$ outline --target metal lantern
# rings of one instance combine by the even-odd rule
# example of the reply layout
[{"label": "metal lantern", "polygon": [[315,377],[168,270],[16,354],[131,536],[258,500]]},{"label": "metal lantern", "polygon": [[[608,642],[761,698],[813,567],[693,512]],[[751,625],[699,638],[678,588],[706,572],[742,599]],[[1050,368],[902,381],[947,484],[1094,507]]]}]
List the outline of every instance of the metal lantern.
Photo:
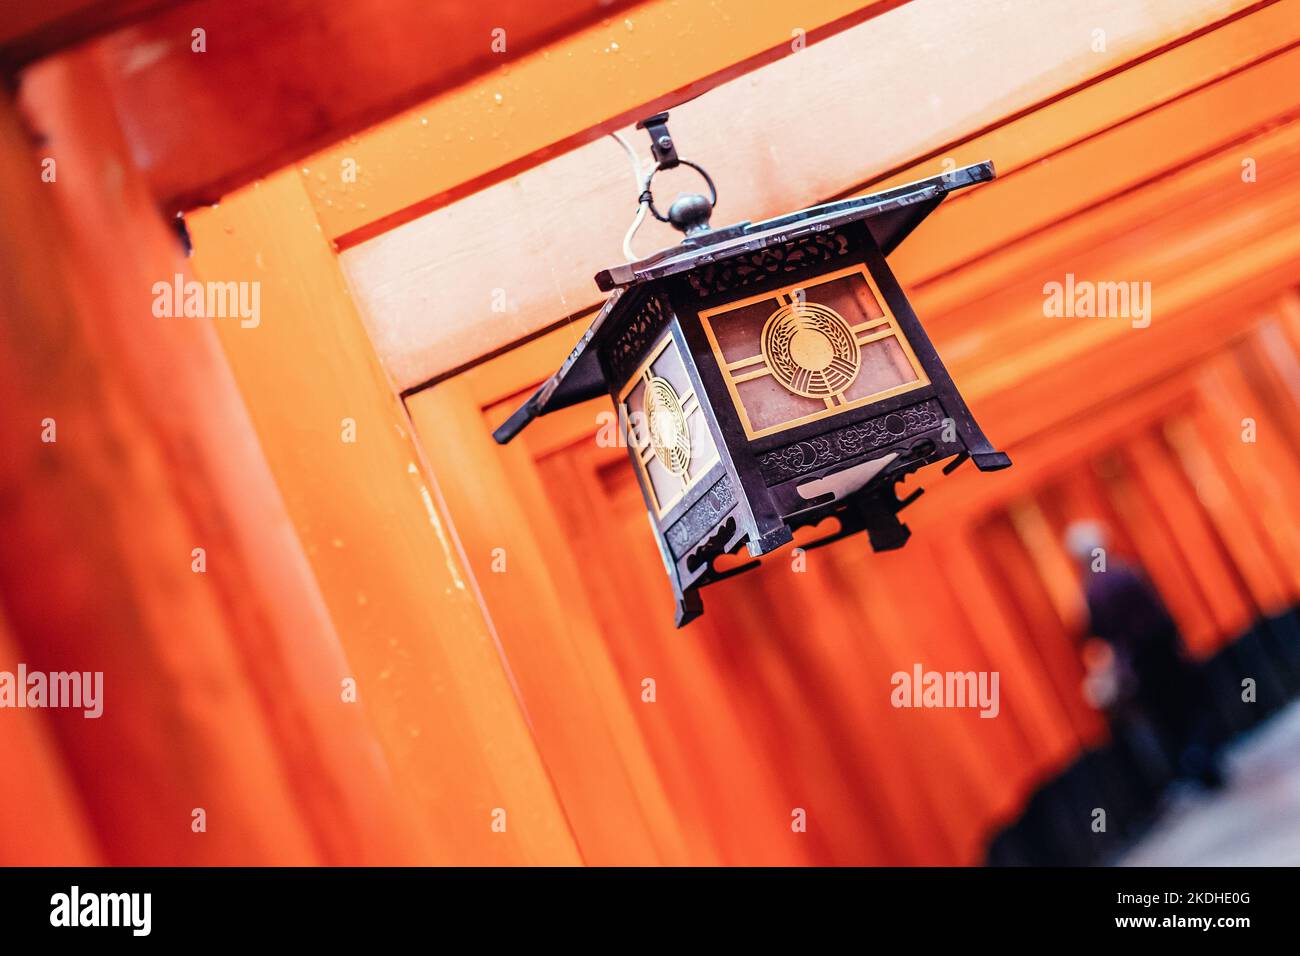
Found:
[{"label": "metal lantern", "polygon": [[970,457],[983,472],[1009,467],[1010,457],[992,447],[972,416],[885,260],[948,193],[995,177],[989,161],[867,196],[828,203],[766,221],[710,229],[708,222],[717,194],[705,171],[677,157],[663,113],[637,124],[650,132],[656,171],[686,164],[703,175],[711,196],[681,195],[664,216],[654,204],[649,178],[640,197],[645,207],[686,234],[680,245],[597,274],[595,282],[610,298],[562,365],[494,434],[506,444],[535,417],[608,393],[614,400],[676,601],[678,627],[702,613],[699,588],[757,565],[715,571],[714,559],[746,547],[753,558],[791,542],[794,530],[836,516],[841,527],[807,548],[865,530],[875,551],[901,548],[911,533],[897,515],[921,493],[919,488],[900,501],[894,486],[918,468],[947,458],[946,474]]}]

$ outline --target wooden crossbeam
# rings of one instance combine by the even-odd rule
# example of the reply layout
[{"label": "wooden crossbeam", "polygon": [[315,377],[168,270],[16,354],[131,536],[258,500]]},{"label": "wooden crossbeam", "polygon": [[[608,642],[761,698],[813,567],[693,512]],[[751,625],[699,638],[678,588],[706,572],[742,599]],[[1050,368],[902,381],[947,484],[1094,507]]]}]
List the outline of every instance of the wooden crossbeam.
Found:
[{"label": "wooden crossbeam", "polygon": [[133,152],[157,200],[168,212],[216,202],[224,193],[491,70],[506,68],[522,55],[633,7],[631,0],[503,0],[493,3],[431,3],[424,0],[290,0],[269,4],[251,0],[196,0],[160,8],[131,25],[63,55],[101,62],[119,119],[131,133]]},{"label": "wooden crossbeam", "polygon": [[[1238,70],[1300,37],[1300,28],[1268,5],[1148,4],[1144,18],[1113,30],[1107,52],[1095,53],[1087,45],[1090,28],[1133,8],[1114,3],[1082,15],[1073,4],[1047,0],[1023,5],[1010,20],[978,5],[945,6],[943,31],[977,38],[966,44],[917,51],[912,37],[940,29],[935,6],[917,1],[701,97],[673,113],[674,135],[686,155],[703,163],[722,187],[715,223],[780,214],[840,193],[946,143],[980,137],[1009,111],[1048,105],[1043,118],[1029,113],[1009,126],[1000,143],[1013,142],[1024,124],[1008,173],[1149,109],[1152,96],[1178,97],[1205,80],[1207,62]],[[636,200],[627,158],[612,141],[587,145],[536,169],[344,251],[340,256],[384,364],[403,390],[475,361],[596,304],[591,275],[620,256],[621,239]],[[970,242],[984,244],[1013,231],[1028,208],[983,225]],[[677,234],[656,224],[636,237],[641,253],[677,242]],[[1081,127],[1058,122],[1071,111],[1058,97],[1070,90],[1089,99]],[[990,57],[995,30],[997,49],[1020,48],[1005,30],[1023,31],[1033,57]],[[1161,158],[1159,154],[1125,155],[1121,167],[1137,175]],[[917,107],[934,93],[943,115],[959,117],[937,130],[931,112]],[[664,181],[666,195],[698,185],[683,171]],[[899,252],[928,248],[930,223]],[[825,91],[846,88],[872,89],[870,102]],[[1142,70],[1145,83],[1125,82],[1124,67]],[[1203,124],[1199,139],[1214,139],[1212,124]],[[1147,65],[1168,57],[1176,61],[1162,70]],[[907,283],[926,276],[899,269]],[[1190,39],[1182,46],[1170,46],[1170,36]],[[997,195],[1001,182],[977,190]],[[1065,199],[1081,195],[1073,184]],[[1233,20],[1233,11],[1255,11]],[[1220,29],[1195,35],[1217,22]]]},{"label": "wooden crossbeam", "polygon": [[[47,73],[27,91],[50,122],[58,179],[44,184],[36,173],[41,164],[9,100],[0,97],[0,178],[7,186],[0,224],[0,445],[0,588],[9,625],[33,669],[101,671],[107,703],[98,719],[53,709],[47,715],[107,862],[117,864],[278,864],[410,862],[421,839],[395,822],[401,804],[360,709],[338,705],[349,667],[238,392],[207,322],[158,312],[153,285],[190,272],[174,235],[160,219],[130,162],[99,75],[90,68]],[[206,840],[190,827],[194,808],[203,808],[220,839]],[[65,863],[64,857],[28,863]]]},{"label": "wooden crossbeam", "polygon": [[[350,246],[521,172],[664,109],[673,108],[768,63],[806,55],[820,41],[900,7],[910,0],[812,0],[793,7],[785,0],[714,0],[708,4],[651,0],[565,38],[461,88],[420,104],[348,142],[341,142],[309,159],[309,189],[325,232],[342,247]],[[349,160],[358,166],[356,181],[342,179],[336,172]]]},{"label": "wooden crossbeam", "polygon": [[38,3],[27,0],[0,0],[0,71],[11,73],[39,59],[178,5],[178,0],[44,0]]},{"label": "wooden crossbeam", "polygon": [[[1056,428],[1101,402],[1117,401],[1240,336],[1248,317],[1230,305],[1275,297],[1290,282],[1300,234],[1293,225],[1300,216],[1300,122],[1261,135],[1069,221],[1029,242],[1008,247],[964,271],[924,285],[913,297],[951,371],[988,430],[1010,445]],[[1061,279],[1068,268],[1081,279],[1150,280],[1155,310],[1150,327],[1135,329],[1127,319],[1049,318],[1043,314],[1044,282]],[[483,407],[493,407],[488,419],[503,418],[571,346],[572,328],[562,327],[514,351],[507,360],[487,362],[466,373]],[[549,416],[536,420],[527,439],[540,457],[591,433],[592,421]],[[1248,154],[1268,173],[1262,182],[1242,183],[1240,160]],[[974,495],[1004,480],[1002,475],[975,484]],[[965,301],[947,291],[956,282],[970,293]]]}]

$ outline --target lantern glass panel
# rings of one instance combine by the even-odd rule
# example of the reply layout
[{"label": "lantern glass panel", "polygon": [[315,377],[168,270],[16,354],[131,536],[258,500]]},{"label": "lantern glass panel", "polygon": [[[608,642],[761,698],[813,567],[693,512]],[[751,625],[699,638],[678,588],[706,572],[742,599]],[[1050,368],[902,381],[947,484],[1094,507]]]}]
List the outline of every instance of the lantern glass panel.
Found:
[{"label": "lantern glass panel", "polygon": [[645,479],[657,516],[665,515],[720,459],[681,355],[671,334],[665,334],[623,388],[620,399],[620,410],[626,425],[627,440]]},{"label": "lantern glass panel", "polygon": [[771,434],[926,385],[930,382],[866,267],[857,265],[763,294],[702,311],[700,317],[746,433],[751,439]]},{"label": "lantern glass panel", "polygon": [[918,377],[894,332],[884,331],[878,339],[864,341],[861,346],[861,367],[856,379],[844,392],[844,398],[851,403],[916,382]]}]

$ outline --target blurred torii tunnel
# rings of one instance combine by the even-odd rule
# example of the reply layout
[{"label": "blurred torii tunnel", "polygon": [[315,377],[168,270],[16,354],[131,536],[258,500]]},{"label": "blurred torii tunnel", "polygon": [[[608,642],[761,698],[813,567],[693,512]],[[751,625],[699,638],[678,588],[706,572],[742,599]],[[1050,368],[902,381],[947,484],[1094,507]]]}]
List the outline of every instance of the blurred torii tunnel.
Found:
[{"label": "blurred torii tunnel", "polygon": [[[1114,861],[1150,824],[1168,776],[1141,743],[1088,700],[1084,584],[1063,543],[1072,522],[1103,521],[1115,560],[1145,570],[1211,690],[1201,707],[1210,738],[1225,744],[1284,708],[1300,682],[1296,608],[1300,592],[1300,23],[1296,0],[1114,0],[1084,12],[1068,0],[812,2],[793,14],[780,2],[501,3],[460,6],[389,0],[280,4],[279,21],[244,0],[125,4],[73,0],[0,15],[0,63],[10,81],[0,110],[0,672],[103,674],[103,716],[68,708],[0,707],[0,862],[7,864],[956,864]],[[721,184],[714,223],[755,220],[993,159],[999,178],[944,203],[889,261],[976,416],[1017,465],[996,475],[925,478],[905,549],[876,556],[852,538],[716,585],[705,617],[676,634],[665,610],[670,597],[627,450],[597,442],[599,401],[549,416],[504,450],[489,433],[562,362],[601,299],[591,276],[617,258],[637,197],[626,154],[606,135],[671,106],[674,134]],[[999,713],[892,705],[892,674],[924,671],[999,674]],[[245,314],[200,317],[157,307],[155,288],[176,278],[247,290]],[[1148,315],[1051,308],[1049,289],[1149,283]],[[649,222],[635,240],[642,254],[678,241],[667,227]],[[1095,807],[1109,809],[1105,836],[1091,829]]]}]

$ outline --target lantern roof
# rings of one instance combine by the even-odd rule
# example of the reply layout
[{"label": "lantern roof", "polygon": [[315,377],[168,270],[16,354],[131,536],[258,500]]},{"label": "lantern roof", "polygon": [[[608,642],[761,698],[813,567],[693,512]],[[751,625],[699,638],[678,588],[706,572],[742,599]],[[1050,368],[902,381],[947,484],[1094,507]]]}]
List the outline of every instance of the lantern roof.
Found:
[{"label": "lantern roof", "polygon": [[717,263],[857,221],[863,221],[883,254],[888,256],[950,192],[995,178],[993,163],[986,161],[864,196],[830,202],[757,223],[745,222],[688,236],[680,243],[639,260],[603,270],[594,277],[598,288],[611,293],[595,319],[558,370],[493,433],[497,443],[506,444],[536,417],[606,394],[608,387],[596,353],[605,333],[615,331],[623,314],[640,304],[639,287],[703,266]]}]

